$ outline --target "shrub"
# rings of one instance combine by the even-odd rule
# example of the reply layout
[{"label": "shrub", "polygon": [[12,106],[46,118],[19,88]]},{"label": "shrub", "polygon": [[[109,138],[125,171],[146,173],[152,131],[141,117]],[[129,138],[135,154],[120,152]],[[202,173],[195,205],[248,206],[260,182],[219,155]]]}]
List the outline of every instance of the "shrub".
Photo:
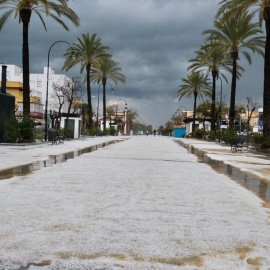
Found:
[{"label": "shrub", "polygon": [[61,128],[57,130],[58,133],[66,139],[73,138],[73,130],[71,128],[65,127],[66,128]]},{"label": "shrub", "polygon": [[263,135],[262,135],[258,133],[254,133],[252,137],[252,142],[257,146],[261,145],[264,139]]},{"label": "shrub", "polygon": [[92,136],[100,135],[99,134],[99,129],[97,127],[93,127],[95,128],[89,129],[87,131],[87,135]]},{"label": "shrub", "polygon": [[4,121],[5,131],[5,142],[11,143],[24,142],[33,142],[33,133],[34,121],[29,117],[24,117],[20,119],[16,119],[15,115],[12,119],[7,119]]},{"label": "shrub", "polygon": [[16,143],[22,140],[22,138],[20,133],[19,124],[16,118],[14,116],[12,119],[6,120],[4,121],[5,133],[5,142],[8,143]]},{"label": "shrub", "polygon": [[112,127],[109,131],[109,133],[111,136],[115,136],[116,134],[116,130],[113,128]]},{"label": "shrub", "polygon": [[44,140],[45,134],[44,126],[35,126],[35,128],[33,130],[33,134],[34,140],[40,140],[40,141]]},{"label": "shrub", "polygon": [[226,143],[230,144],[233,143],[238,140],[240,136],[237,133],[235,129],[228,129],[224,131],[223,131],[221,135],[221,139]]},{"label": "shrub", "polygon": [[204,136],[205,135],[208,133],[202,129],[198,129],[194,131],[194,137],[198,139],[202,139]]},{"label": "shrub", "polygon": [[211,141],[215,141],[218,137],[219,133],[217,134],[214,130],[210,130],[208,133],[208,136]]},{"label": "shrub", "polygon": [[19,121],[19,125],[20,133],[22,137],[24,142],[33,142],[33,136],[34,120],[29,117],[23,117],[20,122],[20,119]]}]

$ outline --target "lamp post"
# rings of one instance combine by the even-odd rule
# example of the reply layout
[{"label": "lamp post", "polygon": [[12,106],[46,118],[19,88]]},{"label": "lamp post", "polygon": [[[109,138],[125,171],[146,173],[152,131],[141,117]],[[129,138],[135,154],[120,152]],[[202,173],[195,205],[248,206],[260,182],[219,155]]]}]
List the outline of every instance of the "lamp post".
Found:
[{"label": "lamp post", "polygon": [[[185,106],[180,106],[174,114],[178,114],[176,113],[179,112],[180,108],[184,108],[187,112],[187,110]],[[183,111],[183,110],[182,109],[182,111]]]},{"label": "lamp post", "polygon": [[48,125],[48,93],[49,77],[49,66],[50,52],[53,46],[58,43],[65,43],[69,45],[72,49],[72,47],[69,42],[60,40],[53,43],[50,47],[48,52],[47,67],[47,79],[46,94],[45,111],[45,142],[47,141]]},{"label": "lamp post", "polygon": [[[175,116],[177,116],[177,114],[180,110],[180,108],[184,108],[186,112],[187,110],[185,106],[180,106],[175,112],[172,117],[173,118]],[[182,109],[181,113],[181,115],[183,111]],[[172,118],[172,120],[173,120],[173,119]]]}]

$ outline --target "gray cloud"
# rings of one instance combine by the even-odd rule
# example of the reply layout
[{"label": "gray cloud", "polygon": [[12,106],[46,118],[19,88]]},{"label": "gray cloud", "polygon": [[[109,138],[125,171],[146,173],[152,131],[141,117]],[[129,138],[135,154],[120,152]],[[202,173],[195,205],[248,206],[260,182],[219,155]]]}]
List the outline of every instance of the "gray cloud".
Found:
[{"label": "gray cloud", "polygon": [[[116,61],[120,62],[127,79],[127,84],[114,87],[116,91],[112,94],[108,93],[108,101],[124,98],[130,106],[137,110],[146,123],[152,124],[155,128],[169,120],[178,107],[184,106],[188,109],[192,109],[193,100],[185,99],[179,102],[177,98],[177,90],[182,80],[187,74],[188,60],[194,57],[194,53],[203,42],[202,30],[212,28],[215,14],[218,8],[219,0],[100,0],[96,1],[82,0],[74,0],[69,2],[71,8],[79,15],[82,24],[78,29],[69,23],[70,31],[68,32],[51,20],[46,21],[48,32],[44,30],[42,24],[37,17],[32,17],[30,25],[30,34],[29,38],[30,50],[31,72],[42,72],[47,63],[47,55],[50,46],[57,40],[63,40],[73,43],[84,33],[96,34],[101,37],[103,44],[110,47]],[[21,66],[22,27],[17,20],[10,19],[0,33],[1,41],[0,62]],[[258,57],[254,57],[254,65],[246,67],[246,73],[238,83],[237,98],[240,102],[249,95],[261,99],[262,85],[263,60]],[[69,76],[79,76],[79,68],[66,72],[60,71],[64,62],[63,54],[68,45],[60,43],[51,50],[50,59],[50,65],[58,73],[65,73]],[[224,94],[229,98],[230,85],[224,84]],[[97,92],[97,85],[92,85],[93,95]]]}]

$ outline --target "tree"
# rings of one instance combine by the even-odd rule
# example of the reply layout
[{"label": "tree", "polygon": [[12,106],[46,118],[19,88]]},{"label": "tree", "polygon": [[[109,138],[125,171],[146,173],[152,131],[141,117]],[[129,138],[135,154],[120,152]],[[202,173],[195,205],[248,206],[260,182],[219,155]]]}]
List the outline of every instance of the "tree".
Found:
[{"label": "tree", "polygon": [[247,109],[248,113],[247,117],[248,115],[247,124],[247,148],[249,145],[249,133],[250,121],[252,116],[254,112],[258,107],[258,103],[253,101],[251,97],[247,97]]},{"label": "tree", "polygon": [[[63,95],[63,84],[58,81],[59,82],[53,82],[53,85],[52,85],[54,92],[52,95],[52,97],[56,99],[58,104],[58,110],[56,120],[56,125],[59,129],[59,123],[58,119],[61,113],[62,108],[65,102],[65,99]],[[54,128],[54,121],[52,127]]]},{"label": "tree", "polygon": [[192,132],[196,131],[195,130],[196,106],[197,108],[197,98],[203,98],[204,94],[206,96],[211,96],[211,87],[209,83],[209,81],[202,72],[196,71],[193,70],[188,76],[187,78],[182,79],[183,84],[179,86],[181,87],[178,91],[179,101],[185,96],[189,97],[193,96],[194,98],[193,113],[193,119]]},{"label": "tree", "polygon": [[206,43],[202,47],[201,45],[200,50],[196,51],[196,58],[188,60],[192,63],[187,69],[193,69],[197,70],[198,69],[202,70],[207,69],[207,74],[211,72],[212,78],[212,95],[211,116],[211,130],[215,131],[216,127],[215,123],[216,123],[216,83],[217,76],[221,76],[227,83],[227,78],[221,71],[224,70],[231,72],[232,61],[228,58],[226,53],[220,43],[216,41],[211,40]]},{"label": "tree", "polygon": [[[91,82],[90,74],[90,70],[92,65],[96,65],[99,58],[103,56],[108,55],[107,51],[109,50],[109,46],[103,46],[100,38],[94,33],[91,37],[88,32],[87,34],[82,34],[82,38],[77,38],[78,43],[73,43],[73,46],[68,48],[64,55],[66,59],[62,69],[66,71],[74,67],[79,64],[81,65],[80,73],[86,72],[87,95],[88,107],[88,128],[93,128],[93,115],[92,110],[91,91],[90,80]],[[70,57],[72,50],[76,55],[75,59]]]},{"label": "tree", "polygon": [[67,4],[68,0],[57,0],[53,1],[45,0],[0,0],[0,9],[5,11],[0,18],[0,31],[6,22],[13,13],[15,18],[19,17],[19,23],[23,23],[23,37],[22,56],[23,78],[23,116],[30,116],[30,95],[29,74],[30,74],[28,34],[29,30],[29,25],[32,13],[33,12],[37,14],[41,21],[46,31],[47,30],[42,14],[43,13],[48,17],[50,17],[60,24],[67,30],[70,30],[61,18],[61,16],[69,19],[73,23],[77,26],[79,26],[79,19],[77,15],[69,8]]},{"label": "tree", "polygon": [[[203,102],[196,108],[196,112],[198,116],[197,118],[201,119],[203,123],[203,128],[205,132],[205,123],[208,117],[209,120],[210,116],[212,121],[212,102],[211,102],[208,100],[207,100]],[[211,129],[212,131],[212,126]]]},{"label": "tree", "polygon": [[[210,34],[210,38],[218,40],[222,43],[224,47],[230,54],[233,61],[233,67],[231,87],[231,98],[230,103],[229,122],[230,128],[233,128],[235,116],[235,106],[236,88],[236,84],[237,76],[236,78],[237,61],[239,58],[239,52],[241,52],[251,65],[252,62],[251,57],[247,50],[251,50],[253,53],[257,53],[263,56],[264,54],[262,49],[265,45],[265,39],[263,35],[258,35],[263,33],[261,28],[259,22],[253,22],[254,13],[249,13],[238,8],[238,11],[233,12],[230,16],[226,16],[226,20],[223,20],[223,18],[218,18],[215,22],[215,30],[207,30],[203,33]],[[220,15],[219,11],[217,16]]]},{"label": "tree", "polygon": [[130,130],[134,129],[133,128],[133,122],[137,119],[138,115],[137,111],[136,110],[131,108],[131,109],[128,110],[127,115],[127,121],[129,124]]},{"label": "tree", "polygon": [[82,87],[82,83],[80,78],[78,77],[73,77],[72,80],[66,79],[63,80],[65,81],[55,82],[53,85],[54,90],[59,102],[58,118],[60,116],[62,107],[65,102],[69,103],[68,104],[67,117],[65,124],[65,128],[68,128],[69,115],[70,115],[71,108],[74,103],[74,101],[79,99],[79,101],[84,94],[84,88]]},{"label": "tree", "polygon": [[69,80],[65,80],[63,87],[62,93],[68,104],[67,118],[65,124],[65,128],[68,128],[69,122],[68,124],[69,118],[69,117],[72,105],[73,105],[74,100],[79,99],[84,95],[84,89],[82,85],[81,79],[78,77],[73,77],[71,81]]},{"label": "tree", "polygon": [[111,128],[111,121],[113,116],[115,116],[115,106],[110,106],[106,108],[106,113],[108,116],[110,120],[110,125],[109,123],[110,126],[110,130]]},{"label": "tree", "polygon": [[113,61],[110,56],[104,56],[99,58],[97,63],[95,63],[90,71],[91,81],[95,81],[99,84],[101,82],[102,82],[103,88],[103,129],[105,132],[106,126],[106,89],[107,79],[109,79],[113,80],[116,85],[119,81],[123,83],[127,82],[126,81],[124,74],[122,73],[122,69],[117,62]]}]

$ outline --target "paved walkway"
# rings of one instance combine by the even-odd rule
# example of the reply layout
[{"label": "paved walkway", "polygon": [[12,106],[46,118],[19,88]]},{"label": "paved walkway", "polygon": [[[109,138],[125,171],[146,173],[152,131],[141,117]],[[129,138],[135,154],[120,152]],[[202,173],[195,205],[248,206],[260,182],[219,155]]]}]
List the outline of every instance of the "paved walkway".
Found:
[{"label": "paved walkway", "polygon": [[[270,269],[270,258],[269,209],[264,201],[226,176],[215,171],[209,165],[198,162],[197,157],[175,142],[173,138],[142,136],[129,139],[50,167],[46,167],[27,175],[0,181],[1,218],[0,223],[0,269],[130,269],[216,269]],[[50,153],[65,152],[95,144],[95,139],[68,142],[63,145],[53,146],[48,145],[23,147],[15,151],[10,147],[0,147],[1,153],[2,168],[9,166],[8,160],[2,159],[6,154],[10,158],[18,151],[24,161],[46,159]],[[215,148],[213,144],[206,144],[203,149]],[[17,159],[15,164],[24,163]],[[104,138],[101,140],[110,140],[113,138]],[[215,153],[216,159],[221,155]]]},{"label": "paved walkway", "polygon": [[190,149],[191,152],[193,152],[200,157],[205,156],[213,160],[217,161],[221,161],[225,164],[230,165],[244,172],[254,176],[256,178],[261,180],[266,183],[270,184],[270,155],[264,154],[258,151],[254,150],[249,150],[245,147],[243,147],[242,151],[232,151],[230,146],[223,145],[216,143],[202,140],[182,139],[173,139],[182,143],[182,145]]}]

